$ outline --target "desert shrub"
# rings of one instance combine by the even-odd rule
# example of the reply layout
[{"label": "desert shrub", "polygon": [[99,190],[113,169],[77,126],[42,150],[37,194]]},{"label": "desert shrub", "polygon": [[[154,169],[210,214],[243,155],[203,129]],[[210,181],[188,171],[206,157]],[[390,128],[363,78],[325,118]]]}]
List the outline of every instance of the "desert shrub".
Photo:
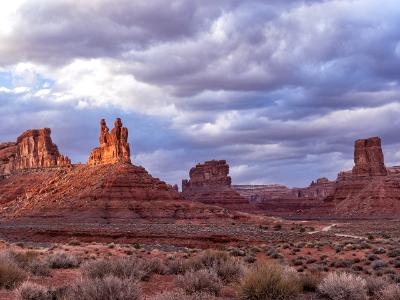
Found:
[{"label": "desert shrub", "polygon": [[375,277],[369,276],[365,278],[366,280],[366,286],[367,292],[369,296],[373,296],[375,295],[387,286],[388,286],[388,283],[384,278],[380,277]]},{"label": "desert shrub", "polygon": [[230,258],[227,260],[222,260],[214,262],[212,268],[218,276],[224,283],[228,283],[238,281],[239,279],[242,275],[244,271],[244,267],[243,265],[239,260]]},{"label": "desert shrub", "polygon": [[35,251],[21,251],[13,252],[15,251],[10,251],[9,254],[18,265],[20,267],[24,269],[26,269],[28,266],[30,264],[38,259],[38,257],[39,253]]},{"label": "desert shrub", "polygon": [[303,291],[310,292],[315,292],[317,289],[321,281],[321,275],[318,273],[305,273],[307,274],[302,274],[299,276]]},{"label": "desert shrub", "polygon": [[400,256],[400,249],[392,249],[388,251],[387,256],[390,257],[396,257]]},{"label": "desert shrub", "polygon": [[227,252],[214,250],[208,250],[195,257],[189,260],[184,267],[184,269],[189,270],[193,270],[195,271],[206,268],[212,269],[216,272],[220,279],[227,283],[237,280],[241,276],[243,272],[243,266],[241,262],[236,258],[230,256]]},{"label": "desert shrub", "polygon": [[183,275],[179,275],[177,279],[177,283],[178,287],[182,288],[186,293],[190,294],[201,293],[205,293],[213,295],[218,295],[220,290],[222,286],[221,282],[217,274],[211,269],[202,269],[194,271],[192,270],[187,272]]},{"label": "desert shrub", "polygon": [[333,300],[362,300],[367,299],[366,286],[366,281],[362,278],[358,276],[347,273],[329,273],[322,281],[318,288],[318,293],[323,297]]},{"label": "desert shrub", "polygon": [[170,260],[168,261],[167,262],[167,270],[168,274],[172,274],[176,275],[178,274],[182,274],[186,272],[186,268],[187,266],[183,261],[179,260]]},{"label": "desert shrub", "polygon": [[77,258],[73,255],[66,253],[60,252],[50,255],[47,259],[47,264],[48,262],[50,268],[56,269],[60,269],[75,268],[79,266],[79,262]]},{"label": "desert shrub", "polygon": [[169,291],[165,291],[159,294],[153,296],[148,299],[149,300],[209,300],[210,298],[210,294],[204,293],[195,293],[191,295],[186,294],[184,290],[180,289],[175,289],[177,290]]},{"label": "desert shrub", "polygon": [[141,298],[141,290],[136,281],[129,278],[118,278],[114,276],[108,276],[101,278],[83,278],[75,283],[70,289],[65,297],[66,300],[100,300],[107,299],[130,300],[137,300]]},{"label": "desert shrub", "polygon": [[27,276],[26,272],[19,267],[9,253],[1,253],[0,258],[0,288],[13,289],[19,285],[25,280]]},{"label": "desert shrub", "polygon": [[88,262],[84,264],[81,268],[84,275],[90,278],[102,278],[109,275],[112,275],[119,278],[134,278],[138,280],[147,280],[152,274],[156,273],[160,274],[166,272],[165,267],[162,262],[158,259],[151,259],[147,260],[134,258],[118,258],[111,260],[97,260],[92,262]]},{"label": "desert shrub", "polygon": [[52,296],[49,290],[45,287],[41,285],[32,282],[26,281],[16,290],[16,298],[19,300],[51,300]]},{"label": "desert shrub", "polygon": [[379,299],[382,300],[399,300],[400,298],[400,286],[395,284],[390,284],[382,290],[380,291],[378,300]]},{"label": "desert shrub", "polygon": [[281,299],[281,300],[293,298],[301,292],[302,288],[301,282],[297,274],[291,269],[286,269],[277,264],[260,263],[246,273],[243,278],[239,288],[239,292],[242,299],[255,300],[270,300]]},{"label": "desert shrub", "polygon": [[378,256],[373,254],[369,254],[367,257],[368,260],[373,261],[377,260],[380,258]]},{"label": "desert shrub", "polygon": [[373,249],[373,253],[376,254],[382,254],[386,253],[386,250],[384,248],[381,247]]},{"label": "desert shrub", "polygon": [[381,268],[387,267],[387,263],[381,260],[377,260],[373,262],[372,265],[371,265],[374,270],[383,269]]},{"label": "desert shrub", "polygon": [[27,270],[34,275],[41,276],[49,276],[50,274],[50,268],[47,262],[33,261],[27,265],[26,270]]}]

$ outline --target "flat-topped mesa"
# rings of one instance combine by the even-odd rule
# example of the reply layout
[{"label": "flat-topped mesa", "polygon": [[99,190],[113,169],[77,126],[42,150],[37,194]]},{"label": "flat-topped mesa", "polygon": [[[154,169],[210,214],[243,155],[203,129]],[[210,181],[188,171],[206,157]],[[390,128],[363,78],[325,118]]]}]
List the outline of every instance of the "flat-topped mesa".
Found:
[{"label": "flat-topped mesa", "polygon": [[355,165],[352,170],[352,174],[358,176],[383,176],[387,175],[387,170],[384,163],[384,157],[381,145],[381,139],[378,137],[372,137],[367,139],[360,139],[355,141],[354,156],[354,161]]},{"label": "flat-topped mesa", "polygon": [[190,180],[182,180],[182,190],[184,193],[186,189],[196,187],[219,186],[224,186],[231,187],[231,178],[232,177],[228,176],[229,172],[229,166],[225,160],[210,160],[212,161],[207,161],[203,164],[198,164],[189,171]]},{"label": "flat-topped mesa", "polygon": [[126,127],[122,127],[122,122],[120,118],[117,118],[114,123],[114,127],[110,133],[108,128],[104,119],[100,120],[100,135],[99,139],[100,147],[93,149],[91,153],[88,161],[88,165],[92,165],[111,164],[121,162],[131,163],[130,156],[130,147],[128,141],[128,130]]},{"label": "flat-topped mesa", "polygon": [[0,145],[0,175],[4,176],[9,175],[15,171],[21,170],[42,168],[55,167],[64,167],[71,166],[71,161],[67,156],[61,155],[56,144],[53,143],[51,137],[51,131],[48,127],[41,129],[34,129],[26,131],[18,137],[16,143],[5,143]]},{"label": "flat-topped mesa", "polygon": [[211,160],[202,164],[198,164],[189,171],[190,180],[182,179],[182,194],[185,199],[220,206],[234,210],[253,211],[254,207],[249,204],[248,200],[243,197],[231,187],[231,178],[229,175],[229,166],[225,160]]}]

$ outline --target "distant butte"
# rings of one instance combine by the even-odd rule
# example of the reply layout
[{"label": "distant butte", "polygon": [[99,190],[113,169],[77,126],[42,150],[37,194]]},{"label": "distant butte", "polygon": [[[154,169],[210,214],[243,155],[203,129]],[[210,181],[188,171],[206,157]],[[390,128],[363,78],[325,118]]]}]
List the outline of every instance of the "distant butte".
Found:
[{"label": "distant butte", "polygon": [[249,204],[248,200],[231,188],[231,178],[229,175],[229,166],[225,160],[211,160],[202,164],[198,164],[189,171],[190,180],[186,179],[182,180],[182,194],[185,199],[197,201],[207,204],[216,205],[234,210],[248,211],[254,211],[256,208]]}]

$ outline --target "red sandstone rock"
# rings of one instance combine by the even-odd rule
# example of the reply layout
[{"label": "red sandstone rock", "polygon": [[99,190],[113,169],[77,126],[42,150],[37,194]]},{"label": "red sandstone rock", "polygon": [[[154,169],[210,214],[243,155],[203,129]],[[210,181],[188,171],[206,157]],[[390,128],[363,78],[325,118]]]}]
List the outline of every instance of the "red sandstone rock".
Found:
[{"label": "red sandstone rock", "polygon": [[366,176],[378,176],[387,175],[387,171],[384,164],[384,159],[383,152],[381,146],[381,140],[378,136],[366,139],[362,139],[355,141],[354,157],[354,161],[355,165],[352,171],[353,175]]},{"label": "red sandstone rock", "polygon": [[250,211],[254,211],[255,208],[243,197],[231,188],[231,179],[229,175],[229,167],[225,160],[213,160],[211,161],[207,161],[203,164],[198,164],[190,170],[190,180],[182,180],[182,194],[186,199],[224,207],[235,210]]},{"label": "red sandstone rock", "polygon": [[93,149],[90,155],[88,162],[89,165],[110,164],[118,162],[125,162],[130,163],[130,149],[128,141],[128,130],[126,127],[122,127],[122,123],[120,118],[117,118],[114,124],[114,127],[109,134],[109,130],[104,119],[101,120],[100,125],[100,135],[99,139],[100,147]]},{"label": "red sandstone rock", "polygon": [[183,200],[180,194],[169,185],[150,175],[144,168],[126,163],[116,163],[92,166],[78,165],[68,169],[51,169],[38,172],[22,174],[15,174],[6,179],[0,181],[0,203],[2,207],[0,215],[6,218],[33,218],[37,220],[66,220],[70,222],[82,220],[86,222],[159,222],[173,222],[187,220],[216,220],[232,219],[234,215],[222,208],[187,201]]},{"label": "red sandstone rock", "polygon": [[69,158],[60,154],[57,146],[52,142],[51,135],[51,130],[47,127],[42,129],[37,129],[25,131],[23,134],[18,137],[16,143],[6,143],[0,145],[0,175],[4,176],[12,173],[13,172],[28,169],[32,169],[54,167],[63,167],[70,166],[71,162]]},{"label": "red sandstone rock", "polygon": [[336,183],[325,178],[320,178],[311,183],[309,187],[303,188],[289,188],[285,186],[276,184],[266,185],[236,185],[232,187],[242,196],[246,198],[267,214],[272,215],[276,215],[290,217],[305,217],[323,215],[329,215],[333,209],[333,205],[329,201],[335,190]]}]

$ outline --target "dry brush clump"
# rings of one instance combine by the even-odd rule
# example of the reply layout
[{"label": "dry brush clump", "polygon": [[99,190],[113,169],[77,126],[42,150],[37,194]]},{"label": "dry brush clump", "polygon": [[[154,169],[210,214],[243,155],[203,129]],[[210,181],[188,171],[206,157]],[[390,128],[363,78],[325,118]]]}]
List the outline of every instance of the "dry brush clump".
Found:
[{"label": "dry brush clump", "polygon": [[110,275],[100,278],[83,278],[76,282],[67,292],[63,299],[68,300],[102,300],[106,299],[125,300],[137,300],[141,299],[142,292],[136,280],[129,278],[120,278]]},{"label": "dry brush clump", "polygon": [[348,273],[329,273],[322,281],[318,288],[318,292],[320,296],[332,300],[363,300],[367,299],[367,290],[366,288],[367,284],[366,280],[359,276]]},{"label": "dry brush clump", "polygon": [[289,268],[285,268],[282,266],[275,263],[259,263],[245,274],[242,280],[239,290],[240,298],[248,300],[275,300],[293,299],[301,293],[302,289],[302,285],[298,275],[296,272]]},{"label": "dry brush clump", "polygon": [[60,269],[75,268],[79,266],[80,262],[77,257],[71,254],[66,253],[62,252],[56,252],[48,257],[47,260],[48,265],[49,264],[50,268],[56,269]]},{"label": "dry brush clump", "polygon": [[378,295],[378,299],[383,300],[399,300],[400,298],[400,285],[395,284],[391,284],[389,285],[383,289],[382,289]]},{"label": "dry brush clump", "polygon": [[11,255],[7,252],[2,252],[0,255],[0,288],[12,289],[16,287],[22,283],[27,277],[27,273],[21,268],[20,268]]},{"label": "dry brush clump", "polygon": [[165,291],[156,295],[150,297],[146,300],[208,300],[212,299],[210,294],[204,293],[196,293],[189,295],[191,294],[186,294],[184,290],[180,289],[176,289],[176,290],[169,291]]},{"label": "dry brush clump", "polygon": [[88,262],[81,266],[82,272],[84,275],[90,278],[102,278],[106,276],[111,275],[121,278],[134,278],[138,280],[148,280],[151,275],[156,273],[161,274],[165,273],[165,267],[161,260],[157,259],[139,259],[131,257],[130,258],[106,259]]},{"label": "dry brush clump", "polygon": [[188,294],[204,293],[212,295],[219,295],[222,284],[217,274],[211,269],[201,269],[196,271],[192,270],[187,272],[183,275],[179,275],[177,279],[177,285],[181,288]]},{"label": "dry brush clump", "polygon": [[21,285],[21,286],[17,288],[16,293],[16,298],[19,300],[49,300],[53,299],[49,289],[41,285],[32,282],[26,281]]}]

